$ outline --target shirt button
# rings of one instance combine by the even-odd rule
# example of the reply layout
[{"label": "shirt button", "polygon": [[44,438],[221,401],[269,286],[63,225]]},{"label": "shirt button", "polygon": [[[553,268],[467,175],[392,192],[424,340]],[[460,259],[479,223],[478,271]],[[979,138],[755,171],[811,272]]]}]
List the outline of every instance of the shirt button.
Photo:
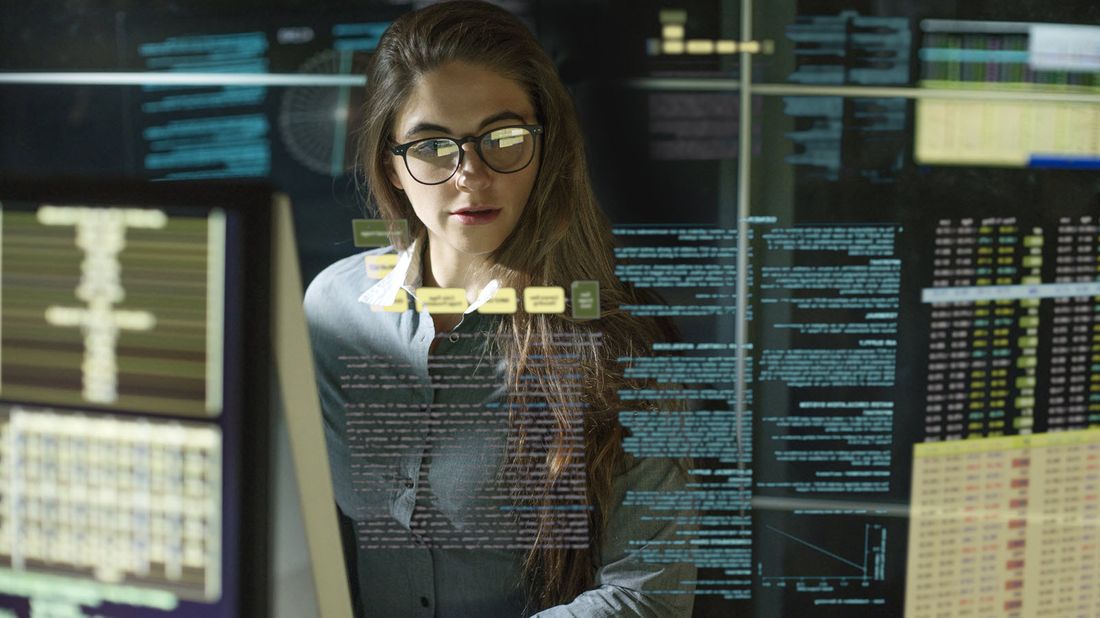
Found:
[{"label": "shirt button", "polygon": [[421,605],[426,608],[430,606],[430,600],[425,596],[421,596],[420,599]]},{"label": "shirt button", "polygon": [[455,343],[459,341],[459,335],[455,333],[452,333],[449,338],[450,343]]},{"label": "shirt button", "polygon": [[413,488],[415,484],[413,480],[411,479],[405,479],[404,483],[404,487],[408,489],[412,489]]}]

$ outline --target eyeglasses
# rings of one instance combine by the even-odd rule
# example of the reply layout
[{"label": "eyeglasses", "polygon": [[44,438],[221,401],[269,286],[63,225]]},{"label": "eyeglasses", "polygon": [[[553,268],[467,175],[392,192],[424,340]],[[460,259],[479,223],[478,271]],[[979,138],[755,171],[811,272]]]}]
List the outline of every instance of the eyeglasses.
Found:
[{"label": "eyeglasses", "polygon": [[519,172],[528,166],[534,158],[535,136],[544,133],[543,125],[512,125],[495,129],[478,136],[470,136],[461,138],[437,137],[417,140],[391,147],[391,152],[402,157],[411,176],[420,183],[428,185],[440,184],[450,179],[462,165],[464,154],[463,145],[471,141],[480,158],[493,171],[504,174]]}]

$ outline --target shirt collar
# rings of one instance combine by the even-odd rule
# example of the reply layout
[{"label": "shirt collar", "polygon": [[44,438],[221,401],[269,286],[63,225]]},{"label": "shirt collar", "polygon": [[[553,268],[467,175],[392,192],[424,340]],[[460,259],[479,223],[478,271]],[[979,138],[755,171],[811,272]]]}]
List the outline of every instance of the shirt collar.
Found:
[{"label": "shirt collar", "polygon": [[361,303],[372,305],[387,306],[394,303],[398,292],[403,288],[413,293],[420,283],[420,252],[418,248],[418,240],[414,239],[407,249],[399,254],[398,260],[393,269],[381,279],[366,289],[357,300]]},{"label": "shirt collar", "polygon": [[[418,239],[414,239],[407,248],[399,254],[398,260],[394,267],[387,275],[364,291],[358,299],[360,303],[383,306],[391,305],[395,302],[398,292],[403,289],[415,298],[416,289],[423,284],[421,251],[418,246]],[[463,313],[468,314],[476,310],[486,302],[491,299],[500,287],[499,280],[493,279],[481,290],[477,298]]]}]

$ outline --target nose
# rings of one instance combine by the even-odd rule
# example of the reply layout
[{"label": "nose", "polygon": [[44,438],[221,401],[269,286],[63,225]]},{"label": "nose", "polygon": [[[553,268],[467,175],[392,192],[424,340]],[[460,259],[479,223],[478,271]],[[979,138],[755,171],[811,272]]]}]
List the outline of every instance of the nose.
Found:
[{"label": "nose", "polygon": [[469,192],[475,192],[483,190],[491,183],[491,171],[480,157],[473,143],[462,144],[464,150],[463,161],[455,175],[456,184],[459,189]]}]

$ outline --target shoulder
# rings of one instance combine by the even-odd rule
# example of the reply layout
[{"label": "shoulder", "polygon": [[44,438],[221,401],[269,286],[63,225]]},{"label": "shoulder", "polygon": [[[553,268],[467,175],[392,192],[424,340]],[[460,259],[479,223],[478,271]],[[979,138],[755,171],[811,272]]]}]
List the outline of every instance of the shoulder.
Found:
[{"label": "shoulder", "polygon": [[613,478],[615,493],[624,494],[629,490],[644,491],[674,491],[682,489],[689,479],[689,468],[687,460],[678,458],[640,457],[625,452]]},{"label": "shoulder", "polygon": [[316,315],[338,306],[356,302],[360,295],[379,281],[367,277],[365,258],[369,256],[397,253],[393,245],[362,252],[339,260],[331,264],[315,277],[306,289],[304,302],[307,315]]}]

